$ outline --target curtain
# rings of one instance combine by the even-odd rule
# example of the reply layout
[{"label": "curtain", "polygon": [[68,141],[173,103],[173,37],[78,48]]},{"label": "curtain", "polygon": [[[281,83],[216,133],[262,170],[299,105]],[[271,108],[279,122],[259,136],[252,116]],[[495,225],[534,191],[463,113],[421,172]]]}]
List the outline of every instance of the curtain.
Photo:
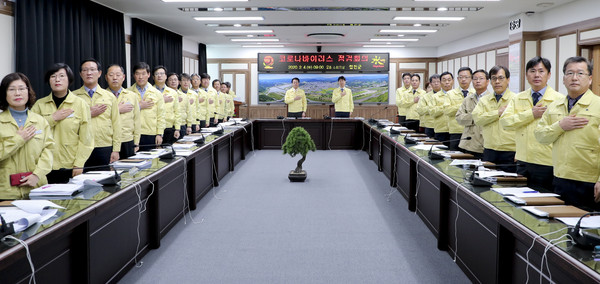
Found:
[{"label": "curtain", "polygon": [[201,43],[199,45],[198,58],[199,56],[198,67],[198,72],[199,74],[203,73],[207,73],[207,64],[206,45]]},{"label": "curtain", "polygon": [[[131,60],[132,66],[139,62],[145,62],[149,64],[151,69],[159,65],[165,66],[168,72],[174,72],[178,74],[182,73],[182,63],[183,59],[182,46],[182,36],[136,18],[132,18],[132,24],[131,47]],[[131,70],[132,75],[135,70]],[[150,81],[153,81],[151,76]]]},{"label": "curtain", "polygon": [[[123,14],[87,0],[83,1],[77,0],[18,0],[16,4],[15,15],[16,69],[29,77],[38,98],[43,97],[50,93],[50,86],[43,79],[45,71],[54,63],[61,62],[68,64],[75,74],[75,79],[69,89],[73,90],[79,88],[83,83],[79,74],[79,67],[82,60],[92,57],[101,62],[104,71],[107,64],[116,63],[125,66],[126,62],[125,53],[125,42]],[[100,82],[101,86],[106,87],[103,75]]]}]

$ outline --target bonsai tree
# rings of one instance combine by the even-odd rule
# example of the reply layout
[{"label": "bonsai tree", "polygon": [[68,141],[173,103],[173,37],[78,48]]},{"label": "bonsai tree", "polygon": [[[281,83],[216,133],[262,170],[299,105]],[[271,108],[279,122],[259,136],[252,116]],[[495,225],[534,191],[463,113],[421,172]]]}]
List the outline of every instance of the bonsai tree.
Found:
[{"label": "bonsai tree", "polygon": [[302,154],[302,158],[298,161],[296,169],[293,172],[299,175],[302,171],[302,165],[306,158],[308,151],[316,151],[316,146],[309,133],[302,127],[294,127],[290,132],[286,139],[286,142],[282,146],[283,154],[288,154],[292,157],[294,157],[298,154]]}]

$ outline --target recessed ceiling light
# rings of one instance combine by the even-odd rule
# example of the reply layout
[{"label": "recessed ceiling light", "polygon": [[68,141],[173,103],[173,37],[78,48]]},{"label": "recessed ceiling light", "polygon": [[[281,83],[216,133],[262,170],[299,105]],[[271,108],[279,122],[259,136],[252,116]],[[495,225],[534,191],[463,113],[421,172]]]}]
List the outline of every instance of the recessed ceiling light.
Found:
[{"label": "recessed ceiling light", "polygon": [[269,33],[273,33],[273,30],[217,30],[214,32],[224,34],[258,34]]},{"label": "recessed ceiling light", "polygon": [[397,48],[405,47],[405,45],[364,45],[361,47],[370,48],[392,48],[399,47]]},{"label": "recessed ceiling light", "polygon": [[418,27],[421,27],[423,25],[421,24],[417,23],[412,26]]},{"label": "recessed ceiling light", "polygon": [[246,36],[248,37],[253,37],[255,36],[250,34],[248,35]]},{"label": "recessed ceiling light", "polygon": [[388,38],[390,39],[382,38],[378,38],[376,39],[371,39],[369,40],[373,42],[377,41],[386,42],[391,41],[389,42],[398,41],[410,41],[414,42],[420,40],[418,39],[404,39]]},{"label": "recessed ceiling light", "polygon": [[441,7],[437,8],[437,11],[448,11],[448,8],[444,7]]},{"label": "recessed ceiling light", "polygon": [[464,17],[422,17],[402,16],[398,16],[393,18],[393,20],[398,21],[460,21],[466,18]]},{"label": "recessed ceiling light", "polygon": [[186,3],[195,2],[248,2],[248,0],[161,0],[164,2],[174,3],[175,2],[188,2]]},{"label": "recessed ceiling light", "polygon": [[387,30],[383,29],[378,32],[383,33],[434,33],[438,31],[436,30]]},{"label": "recessed ceiling light", "polygon": [[235,24],[232,26],[236,27],[240,27],[243,25],[239,24]]},{"label": "recessed ceiling light", "polygon": [[282,45],[242,45],[242,47],[247,48],[282,48],[286,46]]},{"label": "recessed ceiling light", "polygon": [[260,16],[262,17],[194,17],[195,20],[200,21],[260,21],[264,20],[264,17]]},{"label": "recessed ceiling light", "polygon": [[416,2],[497,2],[502,0],[413,0]]},{"label": "recessed ceiling light", "polygon": [[280,40],[278,39],[264,39],[256,38],[252,39],[246,38],[234,38],[230,40],[236,42],[260,42],[258,41],[267,42],[277,42]]},{"label": "recessed ceiling light", "polygon": [[400,34],[396,36],[400,37],[404,37],[406,35]]},{"label": "recessed ceiling light", "polygon": [[212,9],[216,12],[222,12],[223,10],[223,8],[218,8],[220,7]]}]

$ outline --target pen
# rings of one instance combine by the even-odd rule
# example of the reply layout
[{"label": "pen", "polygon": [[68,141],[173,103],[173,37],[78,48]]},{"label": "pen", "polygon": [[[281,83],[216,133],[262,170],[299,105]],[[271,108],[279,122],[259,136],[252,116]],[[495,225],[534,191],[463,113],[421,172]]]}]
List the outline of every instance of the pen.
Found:
[{"label": "pen", "polygon": [[539,192],[534,190],[532,191],[525,191],[522,193],[537,193]]}]

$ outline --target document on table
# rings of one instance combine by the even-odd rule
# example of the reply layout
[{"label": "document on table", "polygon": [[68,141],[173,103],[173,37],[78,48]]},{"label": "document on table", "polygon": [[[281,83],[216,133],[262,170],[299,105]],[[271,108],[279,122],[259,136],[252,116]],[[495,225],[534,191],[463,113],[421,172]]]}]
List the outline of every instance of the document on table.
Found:
[{"label": "document on table", "polygon": [[[427,151],[431,149],[432,145],[419,144],[412,146],[407,146],[410,148],[420,150],[427,150]],[[434,145],[433,148],[434,151],[439,150],[447,149],[447,147],[443,145]]]},{"label": "document on table", "polygon": [[600,216],[589,216],[584,218],[576,217],[563,217],[555,218],[568,226],[576,226],[577,222],[581,219],[580,227],[583,228],[591,229],[600,228]]},{"label": "document on table", "polygon": [[528,187],[508,187],[498,188],[494,187],[490,189],[504,196],[528,197],[557,197],[560,195],[553,193],[542,193]]},{"label": "document on table", "polygon": [[13,222],[15,232],[20,232],[34,224],[43,222],[54,216],[57,212],[59,208],[64,209],[64,207],[59,206],[47,200],[17,200],[12,202],[15,207],[0,207],[0,213],[7,223]]},{"label": "document on table", "polygon": [[480,166],[483,164],[481,160],[477,160],[461,159],[455,159],[449,164],[453,166],[471,165],[476,166]]},{"label": "document on table", "polygon": [[501,176],[515,177],[519,176],[515,173],[511,173],[503,171],[493,170],[489,170],[485,171],[476,171],[477,174],[482,178],[490,177]]},{"label": "document on table", "polygon": [[30,197],[50,196],[54,197],[58,196],[65,197],[70,197],[80,192],[83,188],[83,184],[48,184],[41,187],[31,190],[29,195]]}]

